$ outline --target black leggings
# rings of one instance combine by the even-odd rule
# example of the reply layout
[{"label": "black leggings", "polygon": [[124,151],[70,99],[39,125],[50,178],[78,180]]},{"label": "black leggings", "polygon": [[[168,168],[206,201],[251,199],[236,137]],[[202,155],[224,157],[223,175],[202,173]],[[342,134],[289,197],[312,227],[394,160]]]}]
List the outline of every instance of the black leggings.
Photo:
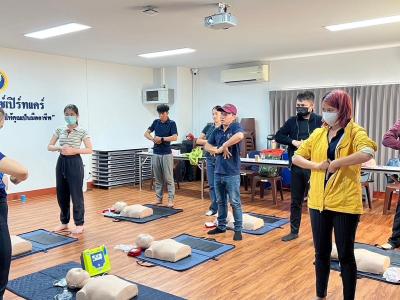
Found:
[{"label": "black leggings", "polygon": [[341,268],[341,274],[343,286],[343,299],[346,300],[354,299],[356,290],[357,272],[357,268],[354,253],[354,245],[357,226],[361,215],[336,212],[326,210],[321,212],[310,208],[310,214],[315,252],[316,287],[317,297],[326,297],[330,270],[330,259],[332,247],[332,232],[334,228],[335,241],[337,248],[339,260]]},{"label": "black leggings", "polygon": [[57,162],[56,171],[56,186],[58,203],[60,208],[60,220],[62,224],[68,224],[70,220],[70,203],[72,198],[73,208],[73,218],[76,226],[84,225],[84,200],[82,186],[83,186],[84,172],[83,162],[80,156],[81,155],[67,156],[60,155]]},{"label": "black leggings", "polygon": [[8,214],[8,208],[6,199],[0,199],[0,300],[2,300],[8,281],[9,272],[11,263],[11,243],[7,220]]}]

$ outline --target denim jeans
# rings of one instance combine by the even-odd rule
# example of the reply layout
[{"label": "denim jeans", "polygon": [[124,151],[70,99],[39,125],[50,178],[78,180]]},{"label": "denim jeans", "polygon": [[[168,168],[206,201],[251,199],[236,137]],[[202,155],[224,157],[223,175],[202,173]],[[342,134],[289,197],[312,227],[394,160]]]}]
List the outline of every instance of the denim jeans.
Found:
[{"label": "denim jeans", "polygon": [[227,222],[226,221],[228,210],[228,197],[233,210],[234,224],[234,231],[242,231],[242,212],[240,196],[240,175],[227,176],[218,174],[215,174],[215,189],[217,198],[218,206],[218,228],[222,230],[226,229]]},{"label": "denim jeans", "polygon": [[210,199],[211,201],[209,209],[213,212],[216,213],[218,209],[218,205],[217,198],[215,190],[215,158],[213,157],[207,157],[206,161],[207,165],[207,177],[209,188]]}]

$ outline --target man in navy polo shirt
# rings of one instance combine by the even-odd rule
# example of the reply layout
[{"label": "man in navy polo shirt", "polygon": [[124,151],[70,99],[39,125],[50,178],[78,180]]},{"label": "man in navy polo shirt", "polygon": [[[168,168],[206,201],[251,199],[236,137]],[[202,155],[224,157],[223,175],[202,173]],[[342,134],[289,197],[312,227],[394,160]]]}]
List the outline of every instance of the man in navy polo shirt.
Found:
[{"label": "man in navy polo shirt", "polygon": [[[158,205],[162,204],[163,192],[163,188],[165,183],[167,184],[168,194],[168,207],[173,207],[174,203],[175,189],[173,174],[173,159],[170,142],[177,140],[177,127],[175,122],[169,119],[169,106],[165,104],[161,104],[157,106],[157,111],[159,115],[159,119],[154,120],[152,124],[145,133],[144,136],[148,139],[154,142],[152,162],[152,166],[155,180],[155,189],[157,198],[156,203]],[[154,137],[150,134],[154,131]]]},{"label": "man in navy polo shirt", "polygon": [[234,222],[234,240],[242,240],[242,212],[240,196],[240,146],[239,144],[244,137],[242,128],[236,121],[237,110],[235,106],[231,104],[225,104],[220,110],[222,114],[221,121],[222,125],[214,130],[210,136],[205,146],[205,150],[216,156],[215,173],[215,189],[218,205],[218,227],[209,231],[208,234],[218,234],[226,231],[228,205],[228,197],[233,210]]}]

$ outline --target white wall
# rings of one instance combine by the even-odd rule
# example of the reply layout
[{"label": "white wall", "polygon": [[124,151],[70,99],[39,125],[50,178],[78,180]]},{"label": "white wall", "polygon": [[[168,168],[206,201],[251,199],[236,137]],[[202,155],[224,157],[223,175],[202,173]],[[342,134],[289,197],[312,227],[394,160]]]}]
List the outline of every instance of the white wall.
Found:
[{"label": "white wall", "polygon": [[[169,115],[172,120],[176,121],[178,132],[178,141],[181,141],[185,139],[186,134],[193,131],[192,112],[193,114],[192,80],[191,69],[184,67],[169,67],[165,69],[165,83],[167,87],[174,90],[174,103],[170,105],[170,110]],[[154,88],[160,87],[163,83],[161,77],[161,69],[154,69]],[[150,105],[155,112],[156,109],[156,105]]]},{"label": "white wall", "polygon": [[89,113],[87,116],[89,120],[89,130],[93,139],[94,149],[125,149],[141,147],[151,144],[142,136],[146,129],[150,126],[153,119],[158,117],[153,105],[144,105],[142,102],[142,89],[153,85],[153,70],[149,68],[143,68],[92,61],[87,61],[87,85]]},{"label": "white wall", "polygon": [[268,118],[269,114],[268,95],[268,83],[260,83],[233,85],[224,84],[220,82],[220,73],[223,68],[218,67],[214,68],[208,68],[200,69],[199,74],[194,77],[194,112],[193,125],[195,136],[199,135],[201,131],[207,123],[212,121],[212,115],[211,111],[214,106],[218,105],[222,105],[226,103],[233,103],[238,109],[238,114],[239,118],[256,118],[256,123],[257,145],[266,140],[269,130],[269,123]]},{"label": "white wall", "polygon": [[186,136],[189,132],[193,132],[193,123],[192,118],[193,112],[192,81],[191,69],[183,67],[177,67],[177,77],[176,100],[175,104],[173,107],[173,116],[177,121],[178,132],[179,136],[179,140],[184,140]]},{"label": "white wall", "polygon": [[398,83],[400,80],[400,47],[363,51],[330,55],[324,55],[312,57],[294,59],[271,61],[271,79],[270,86],[271,90],[311,87],[320,87],[350,85],[361,85],[385,83]]},{"label": "white wall", "polygon": [[[30,180],[17,187],[12,186],[10,192],[24,191],[51,187],[55,186],[55,167],[57,154],[48,152],[46,148],[55,128],[64,125],[62,110],[67,103],[75,103],[80,109],[80,124],[88,129],[93,139],[95,149],[116,149],[148,146],[152,144],[143,138],[143,133],[157,115],[154,105],[142,105],[141,92],[143,88],[156,87],[160,85],[160,81],[155,70],[151,69],[91,61],[24,51],[0,48],[0,68],[6,72],[11,81],[6,96],[22,97],[22,101],[36,102],[45,96],[45,109],[34,112],[38,114],[48,113],[56,116],[50,121],[26,121],[8,122],[0,132],[2,143],[0,151],[20,161],[30,169]],[[199,75],[194,76],[193,83],[190,69],[181,67],[166,68],[166,79],[168,86],[175,89],[175,102],[171,107],[171,118],[177,122],[180,138],[192,130],[197,136],[207,122],[211,121],[211,108],[217,104],[232,103],[238,106],[240,117],[254,117],[257,121],[257,143],[261,149],[266,146],[266,138],[269,133],[269,109],[268,92],[273,89],[282,89],[342,85],[400,82],[400,48],[385,49],[296,59],[271,61],[270,83],[239,85],[228,85],[220,83],[219,75],[222,67],[200,69]],[[31,110],[13,110],[17,114],[31,113]],[[90,156],[86,156],[85,161],[90,165]],[[192,100],[192,86],[194,95]]]},{"label": "white wall", "polygon": [[[22,100],[36,102],[45,96],[45,109],[41,111],[34,111],[39,114],[45,112],[56,117],[51,121],[27,121],[7,122],[0,132],[2,142],[0,151],[7,155],[16,159],[28,167],[31,176],[28,181],[16,187],[12,185],[9,192],[25,191],[46,188],[55,186],[55,165],[58,154],[47,152],[47,145],[56,127],[64,126],[63,109],[66,104],[73,103],[77,105],[80,111],[80,125],[89,129],[95,149],[118,149],[145,146],[149,144],[143,137],[143,133],[157,115],[155,110],[142,104],[141,93],[142,89],[153,85],[153,70],[149,68],[138,68],[129,66],[105,63],[37,53],[0,48],[0,68],[7,73],[10,81],[9,88],[4,94],[16,97],[22,96]],[[24,114],[32,111],[8,109],[7,113]],[[85,163],[90,166],[90,156],[85,156]]]},{"label": "white wall", "polygon": [[285,60],[278,60],[270,62],[270,83],[254,84],[230,85],[220,83],[220,72],[224,67],[218,67],[201,69],[194,82],[194,103],[195,115],[193,127],[197,135],[210,119],[210,110],[214,105],[230,102],[238,106],[240,117],[256,117],[257,142],[258,148],[266,147],[266,137],[270,133],[269,110],[269,101],[268,94],[270,90],[348,85],[357,85],[400,82],[400,48],[388,48],[384,49],[337,54]]}]

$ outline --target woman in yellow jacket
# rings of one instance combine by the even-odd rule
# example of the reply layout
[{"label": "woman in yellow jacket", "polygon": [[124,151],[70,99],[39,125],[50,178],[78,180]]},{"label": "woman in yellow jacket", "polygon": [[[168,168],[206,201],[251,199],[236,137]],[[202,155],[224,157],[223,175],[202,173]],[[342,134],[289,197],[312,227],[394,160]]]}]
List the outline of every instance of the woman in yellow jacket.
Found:
[{"label": "woman in yellow jacket", "polygon": [[354,245],[356,230],[360,216],[363,212],[362,203],[362,191],[360,183],[361,164],[371,159],[377,149],[375,142],[370,139],[364,129],[352,121],[352,105],[351,98],[344,90],[335,90],[325,95],[322,101],[324,127],[315,130],[309,138],[302,144],[293,157],[293,163],[303,168],[311,169],[310,188],[308,199],[315,251],[316,289],[318,299],[326,299],[330,268],[330,258],[332,247],[332,231],[334,230],[335,237],[341,269],[344,299],[354,299],[355,295],[357,275],[357,269],[354,254]]}]

